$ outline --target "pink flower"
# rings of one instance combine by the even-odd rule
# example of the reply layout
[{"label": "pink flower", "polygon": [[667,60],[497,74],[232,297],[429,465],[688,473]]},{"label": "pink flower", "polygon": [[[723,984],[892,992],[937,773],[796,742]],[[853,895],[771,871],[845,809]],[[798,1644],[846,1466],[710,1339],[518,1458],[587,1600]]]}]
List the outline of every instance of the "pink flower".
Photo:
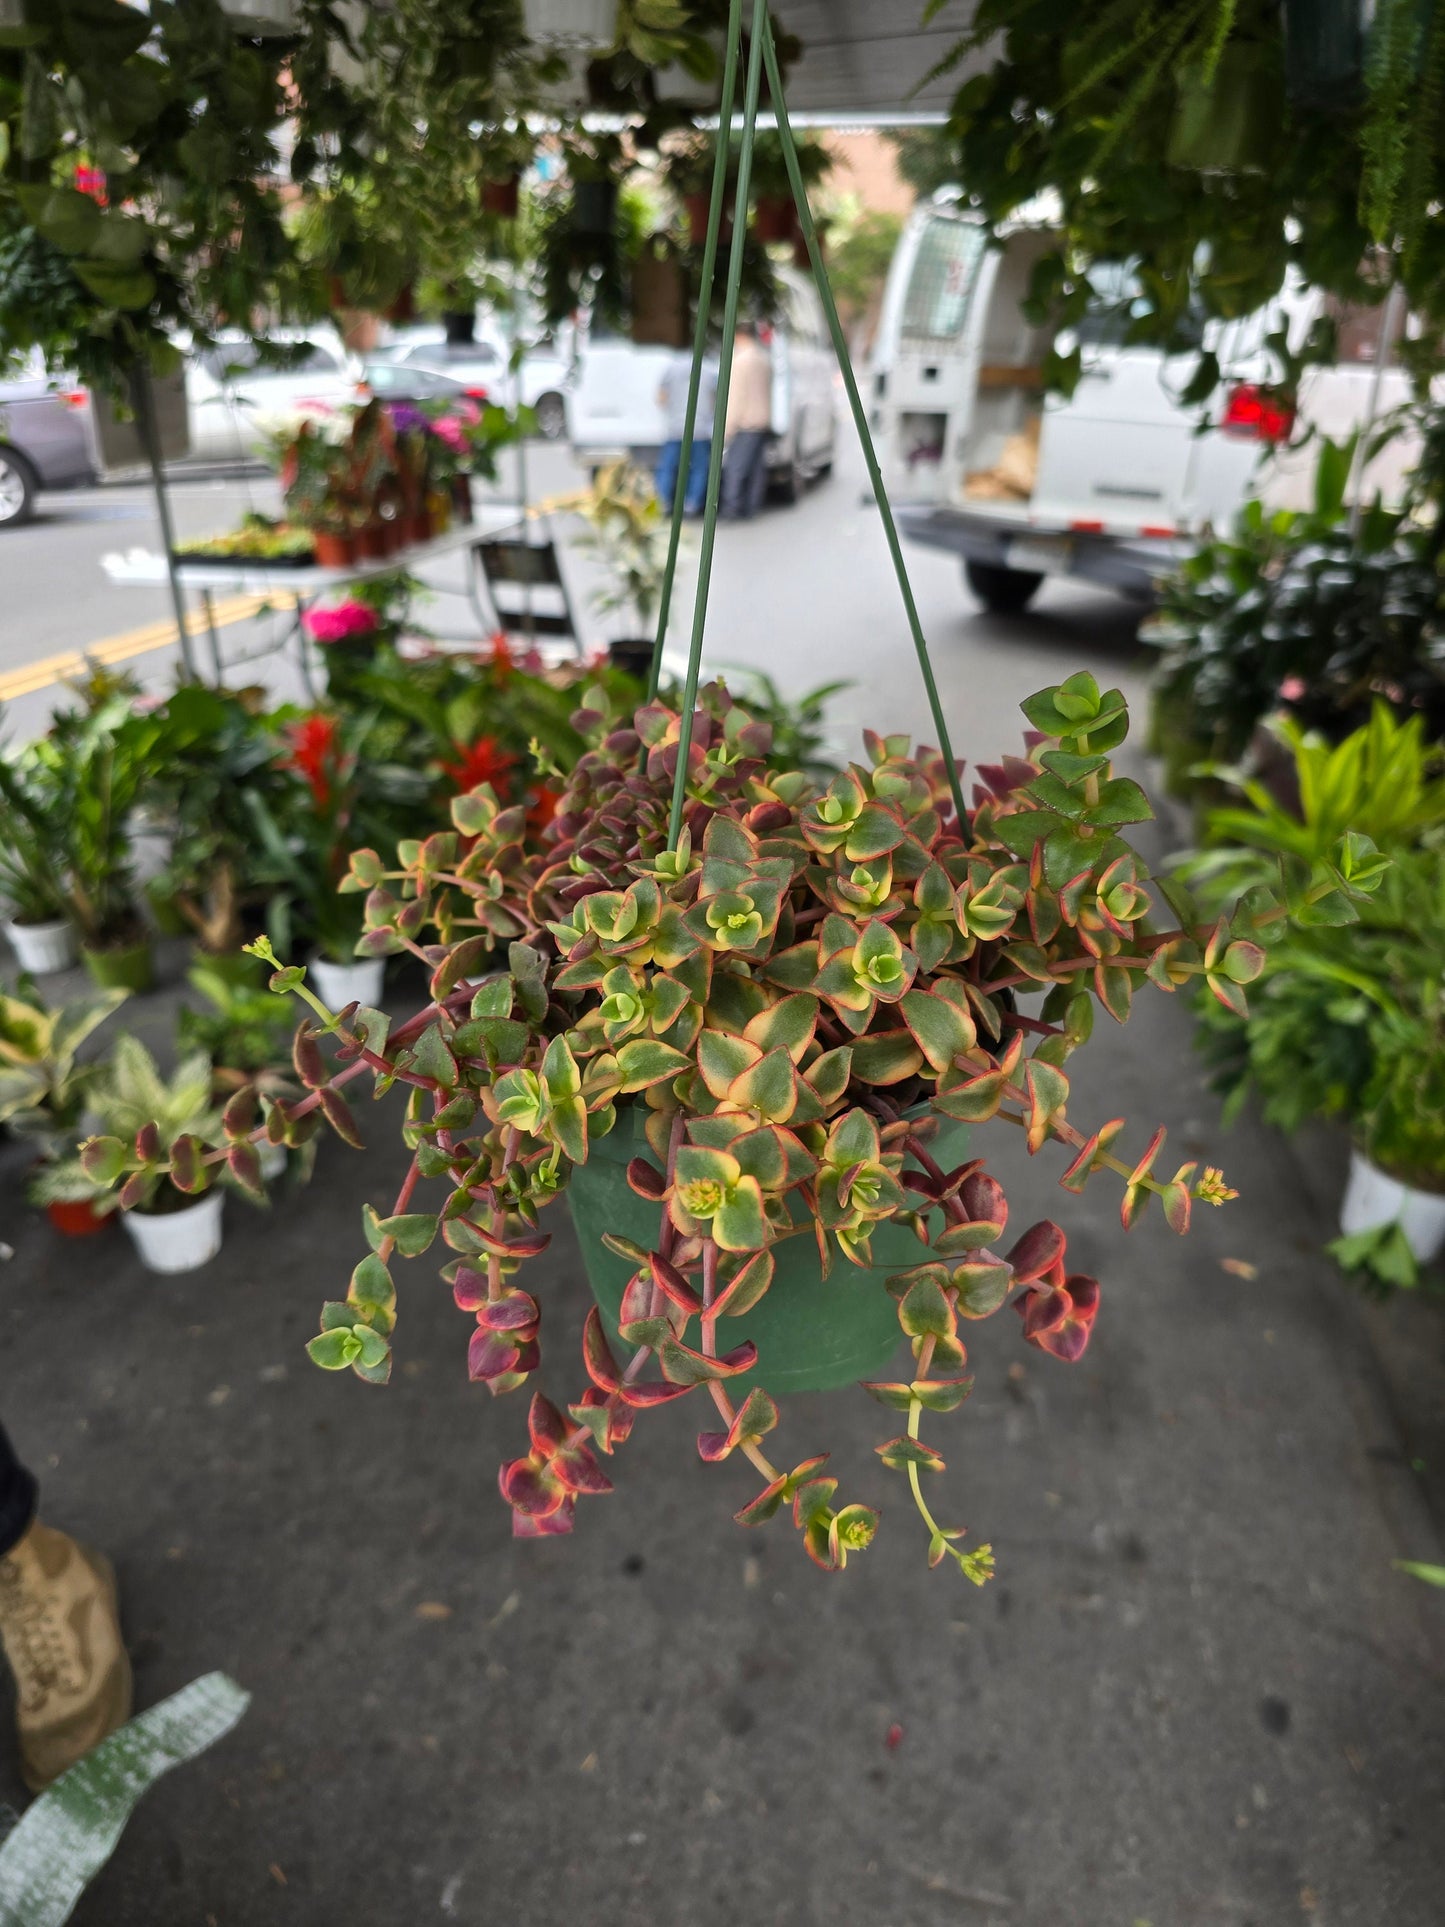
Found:
[{"label": "pink flower", "polygon": [[1281,684],[1279,690],[1280,699],[1287,702],[1295,702],[1301,699],[1306,693],[1306,684],[1300,676],[1288,676]]},{"label": "pink flower", "polygon": [[432,423],[434,434],[456,453],[464,453],[466,446],[466,435],[462,423],[453,416],[441,416]]},{"label": "pink flower", "polygon": [[318,643],[331,644],[374,633],[379,624],[375,611],[365,603],[352,599],[330,608],[307,610],[304,619],[304,625],[309,635]]}]

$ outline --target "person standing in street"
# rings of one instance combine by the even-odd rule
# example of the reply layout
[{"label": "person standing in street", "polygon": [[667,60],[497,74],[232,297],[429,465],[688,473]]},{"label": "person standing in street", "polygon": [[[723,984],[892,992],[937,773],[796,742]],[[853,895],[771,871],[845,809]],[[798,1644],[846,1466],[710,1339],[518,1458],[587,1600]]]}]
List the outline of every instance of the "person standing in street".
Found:
[{"label": "person standing in street", "polygon": [[763,505],[767,483],[766,450],[772,422],[772,359],[752,323],[739,323],[736,334],[726,414],[722,514],[726,520],[746,520],[756,515]]},{"label": "person standing in street", "polygon": [[[655,471],[655,487],[665,513],[671,514],[682,451],[691,368],[691,355],[685,350],[675,350],[665,368],[657,397],[665,415],[665,437]],[[714,424],[717,380],[717,360],[709,356],[702,365],[692,450],[683,509],[689,517],[703,513]]]},{"label": "person standing in street", "polygon": [[36,1514],[38,1487],[0,1425],[0,1640],[16,1684],[18,1733],[23,1776],[30,1790],[39,1792],[131,1717],[132,1673],[120,1632],[114,1577],[106,1558],[40,1521]]}]

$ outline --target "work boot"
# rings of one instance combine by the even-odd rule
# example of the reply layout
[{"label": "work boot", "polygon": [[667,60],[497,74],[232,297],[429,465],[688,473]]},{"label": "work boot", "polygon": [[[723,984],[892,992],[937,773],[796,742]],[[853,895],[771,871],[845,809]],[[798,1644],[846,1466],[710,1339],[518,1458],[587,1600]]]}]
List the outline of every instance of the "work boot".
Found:
[{"label": "work boot", "polygon": [[23,1774],[28,1788],[38,1793],[129,1718],[132,1702],[132,1671],[120,1634],[114,1574],[106,1558],[37,1521],[0,1562],[0,1637],[17,1687],[17,1720]]}]

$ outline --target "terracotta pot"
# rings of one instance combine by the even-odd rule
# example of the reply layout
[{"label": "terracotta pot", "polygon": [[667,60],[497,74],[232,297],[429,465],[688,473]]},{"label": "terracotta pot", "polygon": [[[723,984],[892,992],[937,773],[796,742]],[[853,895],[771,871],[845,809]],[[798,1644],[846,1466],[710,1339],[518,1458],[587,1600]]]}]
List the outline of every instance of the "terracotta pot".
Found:
[{"label": "terracotta pot", "polygon": [[688,220],[690,241],[695,246],[701,246],[705,243],[710,209],[710,196],[706,191],[683,196],[683,206]]},{"label": "terracotta pot", "polygon": [[407,325],[416,319],[416,311],[414,289],[411,284],[407,284],[383,312],[383,318],[394,325]]},{"label": "terracotta pot", "polygon": [[773,195],[760,195],[755,204],[753,228],[757,240],[764,243],[787,243],[794,240],[797,229],[796,210],[791,196]]},{"label": "terracotta pot", "polygon": [[357,555],[355,540],[350,534],[339,534],[318,530],[313,536],[316,564],[321,567],[334,568],[347,567],[354,563]]},{"label": "terracotta pot", "polygon": [[811,261],[806,240],[801,227],[797,227],[792,235],[793,261],[795,267],[803,271],[811,271]]},{"label": "terracotta pot", "polygon": [[432,528],[431,517],[424,508],[404,515],[401,519],[405,544],[409,546],[429,542],[432,538]]},{"label": "terracotta pot", "polygon": [[111,1221],[110,1216],[100,1214],[89,1199],[48,1202],[45,1207],[46,1215],[53,1227],[64,1237],[81,1238],[92,1236],[106,1229]]},{"label": "terracotta pot", "polygon": [[356,539],[357,554],[360,559],[384,559],[390,552],[390,542],[385,523],[378,519],[367,524],[358,532]]},{"label": "terracotta pot", "polygon": [[471,525],[474,520],[470,476],[458,475],[451,480],[451,497],[454,515],[458,523],[464,525]]},{"label": "terracotta pot", "polygon": [[484,213],[506,219],[515,219],[519,211],[520,174],[514,173],[504,179],[494,179],[484,180],[481,187],[481,204]]}]

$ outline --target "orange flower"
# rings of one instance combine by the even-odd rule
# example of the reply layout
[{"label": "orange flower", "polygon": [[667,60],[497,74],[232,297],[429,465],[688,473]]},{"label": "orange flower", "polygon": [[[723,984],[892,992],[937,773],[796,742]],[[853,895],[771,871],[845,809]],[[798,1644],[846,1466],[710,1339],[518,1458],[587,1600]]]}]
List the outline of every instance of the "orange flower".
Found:
[{"label": "orange flower", "polygon": [[290,755],[282,759],[282,766],[300,774],[308,784],[318,808],[325,809],[332,799],[334,779],[338,773],[339,751],[339,725],[335,717],[316,711],[296,722],[288,723],[284,732],[290,747]]}]

